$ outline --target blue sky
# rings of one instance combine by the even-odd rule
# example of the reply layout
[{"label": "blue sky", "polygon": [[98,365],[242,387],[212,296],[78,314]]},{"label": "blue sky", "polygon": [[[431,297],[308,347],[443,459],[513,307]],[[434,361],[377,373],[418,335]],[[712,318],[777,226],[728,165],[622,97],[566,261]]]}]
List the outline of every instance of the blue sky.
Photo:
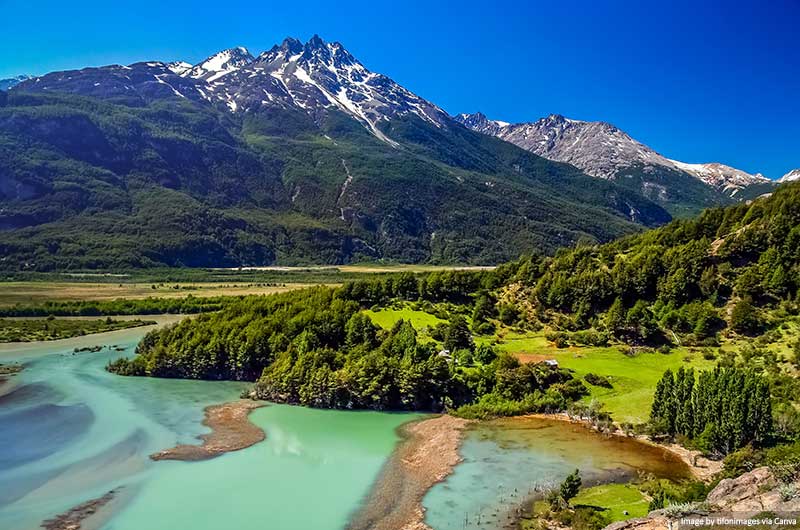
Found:
[{"label": "blue sky", "polygon": [[305,41],[316,32],[327,40],[339,40],[369,68],[385,74],[452,113],[481,111],[491,117],[513,122],[534,120],[556,112],[573,118],[609,121],[667,156],[689,162],[718,161],[775,178],[800,165],[800,0],[613,2],[546,1],[376,2],[197,0],[193,2],[140,1],[136,2],[81,1],[69,2],[0,0],[0,77],[23,73],[41,74],[53,70],[150,59],[198,61],[219,49],[243,44],[255,54],[290,35]]}]

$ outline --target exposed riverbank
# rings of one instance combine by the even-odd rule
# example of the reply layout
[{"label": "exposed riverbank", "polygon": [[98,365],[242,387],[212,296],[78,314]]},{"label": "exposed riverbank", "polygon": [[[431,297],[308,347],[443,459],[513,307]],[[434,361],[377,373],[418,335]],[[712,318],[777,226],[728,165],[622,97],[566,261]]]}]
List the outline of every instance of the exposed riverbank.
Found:
[{"label": "exposed riverbank", "polygon": [[264,431],[250,421],[248,417],[253,410],[264,406],[263,403],[247,400],[242,400],[206,407],[203,424],[211,429],[211,433],[198,436],[202,441],[202,445],[194,445],[182,444],[150,455],[151,460],[170,460],[193,461],[210,459],[225,453],[244,449],[264,440],[266,435]]},{"label": "exposed riverbank", "polygon": [[0,364],[0,387],[4,386],[8,382],[8,378],[14,376],[23,370],[23,366],[19,364]]},{"label": "exposed riverbank", "polygon": [[463,432],[469,421],[447,415],[409,423],[400,428],[402,440],[380,474],[367,500],[348,526],[348,530],[431,530],[424,522],[424,510],[421,503],[424,496],[433,485],[443,480],[460,460],[459,448]]}]

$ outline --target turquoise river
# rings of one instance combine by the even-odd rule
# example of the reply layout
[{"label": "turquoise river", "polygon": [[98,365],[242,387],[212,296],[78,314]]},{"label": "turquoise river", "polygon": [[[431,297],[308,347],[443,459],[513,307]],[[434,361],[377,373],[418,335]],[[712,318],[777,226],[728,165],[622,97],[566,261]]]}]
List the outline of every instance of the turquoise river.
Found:
[{"label": "turquoise river", "polygon": [[[267,433],[265,441],[246,449],[201,462],[151,461],[147,455],[180,443],[197,443],[196,436],[208,431],[201,423],[205,406],[236,399],[247,384],[118,377],[103,370],[109,359],[132,354],[136,344],[148,328],[140,328],[47,343],[0,346],[0,363],[21,363],[26,368],[0,386],[0,529],[25,530],[40,528],[42,521],[114,489],[117,493],[112,502],[84,522],[83,530],[256,530],[341,530],[361,505],[381,469],[400,440],[397,427],[422,415],[318,410],[274,404],[254,411],[249,418]],[[427,521],[434,530],[502,527],[524,495],[558,480],[578,466],[591,481],[616,480],[644,470],[666,477],[684,473],[677,462],[646,446],[603,438],[582,428],[554,421],[533,420],[513,423],[493,422],[468,429],[460,452],[464,460],[447,479],[430,490],[423,501]],[[95,344],[105,346],[99,351],[74,351]]]}]

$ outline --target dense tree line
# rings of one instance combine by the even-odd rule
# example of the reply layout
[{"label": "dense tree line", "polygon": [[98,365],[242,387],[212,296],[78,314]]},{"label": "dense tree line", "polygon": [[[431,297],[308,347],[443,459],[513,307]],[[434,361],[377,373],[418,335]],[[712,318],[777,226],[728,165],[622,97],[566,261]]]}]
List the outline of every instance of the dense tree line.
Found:
[{"label": "dense tree line", "polygon": [[122,299],[103,301],[50,301],[40,304],[18,304],[6,307],[0,307],[0,317],[35,317],[58,316],[92,316],[125,315],[184,314],[191,314],[217,311],[221,309],[227,304],[243,297],[233,296],[197,297],[191,295],[181,298],[160,298],[150,297],[143,299]]},{"label": "dense tree line", "polygon": [[516,411],[543,410],[560,410],[586,393],[585,387],[564,370],[542,364],[523,364],[507,354],[500,354],[485,346],[476,348],[465,319],[454,317],[444,332],[444,344],[452,348],[452,354],[445,354],[432,342],[422,342],[410,322],[401,320],[389,330],[380,330],[362,310],[362,305],[352,299],[352,290],[319,287],[265,297],[249,297],[231,304],[217,313],[207,314],[149,333],[141,342],[133,359],[119,359],[109,365],[109,370],[125,375],[257,381],[255,392],[262,399],[327,408],[359,408],[409,410],[439,410],[471,404],[486,398],[513,404],[524,403]]},{"label": "dense tree line", "polygon": [[[800,184],[780,186],[770,197],[756,200],[749,204],[707,210],[695,219],[674,221],[666,226],[602,245],[583,245],[561,251],[551,258],[533,256],[502,268],[501,272],[528,289],[530,300],[537,309],[536,317],[566,328],[579,329],[593,327],[604,328],[622,341],[654,343],[671,341],[675,332],[700,342],[713,338],[720,329],[729,326],[738,333],[753,335],[762,332],[765,324],[759,310],[786,302],[796,302],[800,285]],[[734,308],[729,318],[721,308],[728,304]],[[569,318],[553,318],[560,314]]]},{"label": "dense tree line", "polygon": [[770,389],[767,380],[755,371],[738,367],[718,367],[712,370],[701,372],[697,378],[693,370],[680,368],[675,374],[670,370],[666,371],[656,387],[650,417],[650,425],[654,432],[671,436],[679,435],[694,441],[698,447],[709,453],[727,454],[748,444],[761,445],[767,442],[773,431],[773,422]]}]

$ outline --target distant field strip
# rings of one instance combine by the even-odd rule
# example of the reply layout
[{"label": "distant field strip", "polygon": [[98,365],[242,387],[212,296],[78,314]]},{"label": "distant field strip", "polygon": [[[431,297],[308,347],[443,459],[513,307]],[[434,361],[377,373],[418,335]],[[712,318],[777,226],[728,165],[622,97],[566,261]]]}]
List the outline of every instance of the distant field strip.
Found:
[{"label": "distant field strip", "polygon": [[12,306],[16,304],[32,304],[50,301],[103,301],[119,299],[142,299],[150,297],[167,298],[183,298],[191,295],[197,297],[231,296],[278,293],[310,286],[313,284],[293,283],[283,285],[198,283],[176,283],[160,285],[140,283],[120,283],[50,282],[1,282],[0,287],[0,306]]}]

